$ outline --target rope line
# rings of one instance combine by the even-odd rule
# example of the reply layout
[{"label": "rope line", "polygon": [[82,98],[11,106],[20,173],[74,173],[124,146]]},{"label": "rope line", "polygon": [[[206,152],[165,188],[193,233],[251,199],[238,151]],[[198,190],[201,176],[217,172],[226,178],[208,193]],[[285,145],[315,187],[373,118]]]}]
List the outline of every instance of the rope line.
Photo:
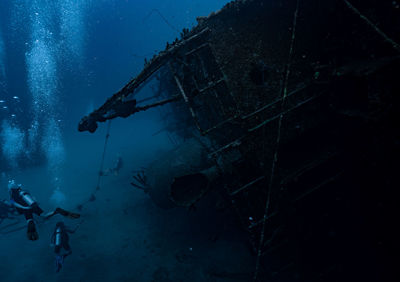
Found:
[{"label": "rope line", "polygon": [[[269,210],[271,198],[271,192],[273,184],[273,180],[277,162],[278,160],[278,150],[280,142],[281,137],[282,119],[283,121],[284,112],[282,112],[279,118],[278,130],[277,131],[277,136],[272,164],[270,181],[269,182],[267,198],[266,200],[264,214],[262,221],[262,226],[259,244],[257,254],[256,264],[256,268],[254,273],[253,280],[256,281],[258,277],[261,255],[262,257],[262,248],[264,240],[265,234],[265,229],[266,221]],[[286,101],[287,95],[288,81],[290,73],[290,69],[293,55],[295,38],[297,23],[299,4],[300,0],[297,0],[296,5],[296,9],[294,13],[292,33],[290,46],[289,50],[289,54],[282,86],[283,88],[281,92],[282,94],[281,109],[283,109]]]},{"label": "rope line", "polygon": [[103,150],[102,157],[100,164],[100,168],[98,174],[97,184],[94,190],[91,194],[89,199],[83,202],[77,206],[77,209],[80,210],[88,203],[89,203],[95,200],[97,198],[95,197],[96,193],[100,190],[101,177],[102,179],[103,173],[104,161],[107,147],[108,141],[110,134],[111,120],[108,120],[107,130],[105,138],[104,146]]},{"label": "rope line", "polygon": [[168,21],[158,9],[152,9],[147,16],[143,18],[143,22],[147,21],[154,12],[158,14],[161,18],[168,26],[179,34],[180,32],[177,28]]},{"label": "rope line", "polygon": [[361,19],[362,19],[371,27],[388,42],[389,42],[396,51],[400,52],[400,45],[396,42],[393,40],[386,34],[373,23],[365,16],[355,7],[348,1],[347,0],[343,0],[350,9],[354,12],[359,15]]},{"label": "rope line", "polygon": [[98,175],[98,179],[95,192],[96,191],[100,190],[100,184],[103,171],[105,155],[108,142],[108,141],[110,134],[109,135],[111,124],[111,120],[109,120],[107,128],[107,132],[106,134],[104,146],[103,150],[102,157],[100,165],[100,167]]}]

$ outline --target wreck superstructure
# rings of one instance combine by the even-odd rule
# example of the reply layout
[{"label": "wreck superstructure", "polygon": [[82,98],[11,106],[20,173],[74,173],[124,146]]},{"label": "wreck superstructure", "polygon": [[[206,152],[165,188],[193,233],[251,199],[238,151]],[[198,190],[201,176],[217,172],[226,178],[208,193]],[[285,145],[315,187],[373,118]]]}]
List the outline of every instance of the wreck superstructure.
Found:
[{"label": "wreck superstructure", "polygon": [[[203,144],[203,152],[196,156],[198,172],[182,171],[170,179],[169,196],[171,205],[191,206],[210,189],[219,189],[237,214],[238,220],[247,233],[256,257],[254,280],[267,281],[327,281],[363,279],[374,278],[362,269],[368,266],[377,268],[376,273],[388,275],[390,266],[384,258],[388,249],[373,245],[391,240],[378,230],[383,224],[384,211],[371,212],[370,208],[386,204],[386,195],[398,182],[395,176],[395,160],[399,155],[399,138],[394,121],[398,119],[399,98],[394,95],[400,91],[396,78],[399,71],[400,53],[400,17],[392,2],[361,1],[273,0],[244,0],[230,2],[221,10],[206,17],[198,18],[198,25],[191,30],[182,30],[182,36],[145,64],[141,73],[110,98],[97,110],[82,119],[78,130],[96,131],[97,123],[117,117],[126,117],[138,112],[169,104],[172,110],[165,119],[168,130],[188,139],[193,138]],[[159,89],[150,100],[136,98],[142,86],[155,77],[159,82]],[[367,244],[374,254],[364,251]],[[160,199],[166,205],[168,200]]]}]

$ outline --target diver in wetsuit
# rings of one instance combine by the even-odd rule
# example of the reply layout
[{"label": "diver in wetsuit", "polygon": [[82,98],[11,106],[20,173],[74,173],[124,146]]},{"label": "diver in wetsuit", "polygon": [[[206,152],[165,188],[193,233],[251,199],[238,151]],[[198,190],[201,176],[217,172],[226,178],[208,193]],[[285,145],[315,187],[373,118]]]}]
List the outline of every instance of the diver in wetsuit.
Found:
[{"label": "diver in wetsuit", "polygon": [[[8,188],[10,196],[10,204],[15,207],[18,213],[24,215],[27,221],[27,233],[28,239],[33,241],[38,239],[38,235],[35,224],[33,220],[33,214],[37,214],[38,216],[42,216],[43,211],[38,204],[27,191],[22,190],[21,185],[15,184],[14,180],[10,180],[8,184]],[[72,218],[78,218],[81,216],[79,214],[73,213],[60,208],[56,208],[55,210],[47,213],[43,216],[46,219],[58,214]]]},{"label": "diver in wetsuit", "polygon": [[[55,261],[56,267],[56,272],[59,272],[61,269],[65,258],[72,253],[71,246],[70,248],[69,241],[69,237],[68,233],[74,233],[79,226],[79,225],[74,229],[76,230],[69,230],[65,225],[63,222],[57,222],[55,229],[51,237],[51,242],[54,247],[54,251],[56,255]],[[62,250],[63,248],[66,252],[62,254]]]},{"label": "diver in wetsuit", "polygon": [[119,154],[116,159],[114,167],[106,169],[106,170],[100,172],[100,175],[103,176],[107,176],[113,174],[116,176],[118,176],[119,173],[123,166],[123,161],[121,156]]}]

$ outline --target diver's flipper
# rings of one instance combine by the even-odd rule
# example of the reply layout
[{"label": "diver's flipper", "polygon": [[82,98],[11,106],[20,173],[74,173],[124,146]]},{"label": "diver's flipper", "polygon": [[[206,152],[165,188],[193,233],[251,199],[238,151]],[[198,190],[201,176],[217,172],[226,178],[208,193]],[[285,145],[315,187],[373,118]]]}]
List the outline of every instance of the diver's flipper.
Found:
[{"label": "diver's flipper", "polygon": [[35,225],[33,221],[34,220],[30,220],[28,223],[27,234],[28,239],[34,241],[38,239],[39,237],[38,233],[37,233]]},{"label": "diver's flipper", "polygon": [[63,216],[68,217],[74,219],[76,219],[80,217],[80,214],[76,213],[73,213],[63,209],[59,208],[58,207],[55,211],[56,215],[57,213]]},{"label": "diver's flipper", "polygon": [[59,272],[61,270],[64,260],[64,256],[60,255],[56,255],[55,261],[56,271],[57,272]]}]

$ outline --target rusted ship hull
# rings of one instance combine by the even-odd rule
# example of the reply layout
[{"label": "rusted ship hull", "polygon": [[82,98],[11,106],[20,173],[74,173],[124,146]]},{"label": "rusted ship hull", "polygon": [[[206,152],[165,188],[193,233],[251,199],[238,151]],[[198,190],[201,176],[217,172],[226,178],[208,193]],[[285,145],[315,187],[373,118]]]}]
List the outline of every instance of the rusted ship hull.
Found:
[{"label": "rusted ship hull", "polygon": [[[277,1],[233,1],[215,14],[199,19],[196,28],[182,31],[182,38],[167,46],[165,50],[146,63],[142,72],[113,96],[100,108],[82,120],[78,129],[94,131],[98,122],[168,104],[174,111],[168,122],[171,129],[184,137],[191,135],[207,141],[204,149],[218,170],[218,177],[213,177],[209,185],[187,202],[193,205],[207,189],[219,189],[236,213],[240,223],[247,230],[255,252],[255,281],[331,281],[366,280],[389,275],[391,265],[386,256],[389,249],[378,244],[391,243],[383,225],[390,217],[390,213],[383,210],[395,207],[387,196],[398,183],[395,160],[399,158],[399,134],[394,120],[398,119],[399,98],[394,94],[400,91],[396,75],[399,71],[399,36],[400,18],[391,3],[379,4],[374,1]],[[134,98],[140,86],[154,76],[158,77],[160,88],[154,103],[142,105]],[[181,187],[175,191],[164,192],[173,198],[184,192]],[[367,266],[375,269],[372,274],[363,270]],[[211,168],[209,164],[198,171]]]}]

